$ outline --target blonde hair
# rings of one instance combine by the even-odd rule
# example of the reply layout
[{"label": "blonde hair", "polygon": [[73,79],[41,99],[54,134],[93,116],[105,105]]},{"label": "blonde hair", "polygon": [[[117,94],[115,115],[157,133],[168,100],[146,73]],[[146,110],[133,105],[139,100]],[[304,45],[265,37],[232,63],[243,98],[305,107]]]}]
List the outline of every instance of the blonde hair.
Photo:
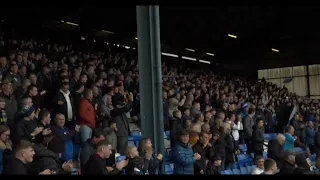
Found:
[{"label": "blonde hair", "polygon": [[134,146],[129,146],[127,147],[126,156],[129,157],[130,157],[130,155],[131,151],[135,148],[138,148]]}]

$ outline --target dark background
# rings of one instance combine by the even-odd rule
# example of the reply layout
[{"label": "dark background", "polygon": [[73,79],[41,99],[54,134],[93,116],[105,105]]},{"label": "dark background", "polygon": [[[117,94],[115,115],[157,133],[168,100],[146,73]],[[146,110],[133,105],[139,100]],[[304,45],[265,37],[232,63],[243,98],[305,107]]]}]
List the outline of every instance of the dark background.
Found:
[{"label": "dark background", "polygon": [[[256,73],[257,69],[261,69],[310,64],[317,64],[320,56],[318,52],[319,42],[319,28],[320,7],[302,7],[278,6],[274,7],[268,6],[231,6],[209,7],[178,7],[160,6],[161,39],[162,47],[162,52],[172,53],[211,61],[213,66],[223,67],[231,72],[239,71],[249,74]],[[5,31],[6,36],[30,35],[39,37],[45,35],[66,43],[74,41],[81,43],[80,36],[86,36],[85,44],[92,43],[103,45],[103,43],[127,45],[133,47],[137,45],[136,11],[134,6],[119,7],[115,6],[79,7],[62,7],[54,6],[38,7],[34,6],[30,7],[0,7],[1,29]],[[79,24],[79,26],[73,26],[60,22],[65,21]],[[237,39],[228,37],[228,34],[237,35]],[[271,51],[271,47],[280,50],[280,52]],[[184,48],[195,49],[193,53]],[[101,32],[101,30],[110,31],[114,33]],[[214,57],[205,54],[212,53]],[[20,33],[11,29],[18,29]]]}]

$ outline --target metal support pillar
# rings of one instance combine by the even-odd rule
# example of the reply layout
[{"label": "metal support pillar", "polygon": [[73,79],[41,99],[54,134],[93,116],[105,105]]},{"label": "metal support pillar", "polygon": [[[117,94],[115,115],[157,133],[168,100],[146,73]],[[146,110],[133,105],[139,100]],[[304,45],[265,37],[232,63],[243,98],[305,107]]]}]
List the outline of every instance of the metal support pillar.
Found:
[{"label": "metal support pillar", "polygon": [[138,56],[140,91],[140,95],[141,133],[143,137],[147,137],[151,139],[155,148],[155,153],[160,153],[164,155],[164,133],[163,110],[162,85],[161,55],[160,33],[159,12],[159,6],[137,6],[137,21],[138,43]]}]

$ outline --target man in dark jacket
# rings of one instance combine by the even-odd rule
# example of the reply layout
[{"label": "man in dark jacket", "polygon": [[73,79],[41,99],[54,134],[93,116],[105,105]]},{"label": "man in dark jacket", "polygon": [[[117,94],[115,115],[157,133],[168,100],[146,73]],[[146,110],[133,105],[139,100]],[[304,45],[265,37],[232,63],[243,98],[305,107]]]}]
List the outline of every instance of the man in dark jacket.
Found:
[{"label": "man in dark jacket", "polygon": [[128,113],[132,107],[133,98],[133,94],[131,92],[128,96],[128,102],[127,104],[123,103],[118,102],[120,101],[115,102],[115,108],[111,111],[111,115],[114,119],[117,125],[117,129],[118,131],[116,132],[117,136],[117,149],[120,154],[125,154],[127,146],[128,146],[128,137],[130,134],[129,121],[126,115],[126,113]]},{"label": "man in dark jacket", "polygon": [[87,162],[90,157],[96,150],[96,146],[100,141],[105,139],[105,137],[103,131],[100,129],[98,128],[93,130],[92,138],[88,140],[85,143],[82,147],[80,154],[81,169],[85,168],[84,167],[84,164]]},{"label": "man in dark jacket", "polygon": [[18,110],[18,105],[17,101],[12,93],[13,91],[11,81],[7,79],[4,79],[2,82],[2,91],[0,94],[0,95],[4,100],[6,105],[5,106],[5,110],[7,117],[7,124],[10,128],[11,129],[14,127],[15,123],[15,116]]},{"label": "man in dark jacket", "polygon": [[254,153],[255,157],[259,155],[263,155],[264,147],[263,149],[264,141],[264,123],[263,119],[257,119],[257,122],[253,129],[253,135],[252,140]]},{"label": "man in dark jacket", "polygon": [[270,158],[276,161],[277,165],[277,167],[281,167],[281,163],[284,159],[284,152],[283,145],[285,141],[285,136],[283,134],[279,133],[276,137],[276,138],[269,141],[268,146],[268,158]]},{"label": "man in dark jacket", "polygon": [[106,140],[101,140],[97,145],[97,149],[96,153],[92,154],[89,159],[85,164],[83,169],[82,170],[82,174],[99,175],[108,175],[106,174],[114,175],[119,174],[122,169],[128,165],[128,160],[123,160],[117,163],[116,164],[114,168],[110,171],[106,168],[106,159],[110,156],[112,152],[112,148],[110,143]]},{"label": "man in dark jacket", "polygon": [[207,165],[210,159],[212,158],[213,154],[213,150],[211,146],[212,145],[208,143],[210,138],[209,139],[209,134],[205,133],[206,132],[201,132],[199,136],[199,140],[198,141],[192,148],[194,153],[196,153],[200,154],[201,158],[201,159],[196,161],[194,165],[194,174],[206,174]]},{"label": "man in dark jacket", "polygon": [[182,119],[182,116],[181,111],[178,110],[173,112],[173,118],[171,118],[170,123],[170,129],[171,145],[173,146],[175,142],[179,140],[179,136],[178,134],[182,129],[183,131],[183,123],[181,117]]},{"label": "man in dark jacket", "polygon": [[264,115],[266,124],[265,127],[266,127],[265,130],[266,133],[274,133],[274,128],[273,115],[273,111],[272,106],[270,103],[264,111]]},{"label": "man in dark jacket", "polygon": [[248,115],[244,118],[243,123],[244,135],[245,143],[247,146],[247,153],[251,153],[252,151],[252,135],[253,127],[254,123],[253,118],[255,115],[255,110],[254,108],[250,108],[248,112]]},{"label": "man in dark jacket", "polygon": [[284,159],[281,165],[280,170],[276,175],[292,175],[294,174],[295,164],[295,157],[297,154],[297,153],[290,149],[289,149],[284,152]]},{"label": "man in dark jacket", "polygon": [[52,173],[53,174],[71,174],[71,173],[73,169],[73,165],[71,162],[67,162],[63,164],[61,163],[59,159],[64,151],[64,145],[63,143],[60,139],[52,137],[48,137],[48,142],[46,147],[42,144],[36,144],[34,148],[35,154],[34,159],[30,168],[29,173],[32,174],[38,174],[43,171],[47,169],[49,169]]}]

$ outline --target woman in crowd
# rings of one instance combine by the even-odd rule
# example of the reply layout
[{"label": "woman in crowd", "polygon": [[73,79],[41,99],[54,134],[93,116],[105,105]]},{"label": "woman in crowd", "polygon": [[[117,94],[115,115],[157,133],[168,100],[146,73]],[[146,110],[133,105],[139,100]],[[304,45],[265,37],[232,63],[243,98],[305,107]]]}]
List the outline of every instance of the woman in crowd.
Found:
[{"label": "woman in crowd", "polygon": [[[153,153],[149,161],[148,169],[147,169],[149,174],[152,175],[157,174],[159,170],[160,164],[161,163],[163,159],[163,155],[161,154],[155,154]],[[148,138],[142,138],[139,142],[138,150],[141,157],[145,157],[148,149],[152,148],[152,144],[150,139]]]}]

